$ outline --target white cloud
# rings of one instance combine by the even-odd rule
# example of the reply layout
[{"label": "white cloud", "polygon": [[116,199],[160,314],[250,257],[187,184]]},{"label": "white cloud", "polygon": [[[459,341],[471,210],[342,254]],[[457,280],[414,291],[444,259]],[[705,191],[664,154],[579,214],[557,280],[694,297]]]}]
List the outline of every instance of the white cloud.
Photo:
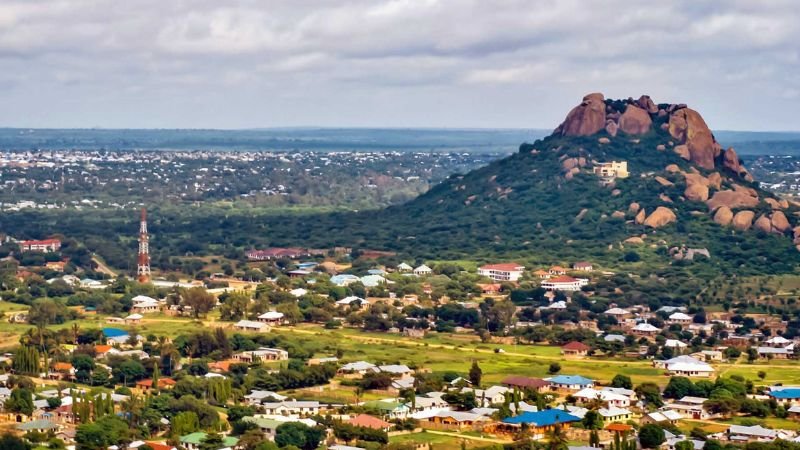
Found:
[{"label": "white cloud", "polygon": [[[705,2],[686,0],[668,2],[553,0],[507,0],[499,3],[482,0],[295,0],[290,2],[253,0],[170,2],[159,0],[6,0],[0,4],[0,93],[7,107],[0,111],[0,126],[173,126],[376,125],[552,127],[553,110],[560,116],[586,92],[599,91],[626,97],[646,93],[671,96],[655,100],[706,105],[716,125],[728,128],[798,128],[787,118],[774,121],[775,111],[792,108],[798,87],[800,4],[794,0]],[[722,106],[745,105],[749,107],[728,116]]]}]

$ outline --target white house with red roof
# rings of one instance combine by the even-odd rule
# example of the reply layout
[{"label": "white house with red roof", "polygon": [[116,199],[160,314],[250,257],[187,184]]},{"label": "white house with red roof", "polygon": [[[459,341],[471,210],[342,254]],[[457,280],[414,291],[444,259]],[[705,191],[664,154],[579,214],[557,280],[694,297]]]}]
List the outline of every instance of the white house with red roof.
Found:
[{"label": "white house with red roof", "polygon": [[496,281],[511,281],[513,282],[518,281],[524,272],[525,267],[517,263],[502,263],[498,264],[490,264],[482,266],[478,270],[478,274],[484,276],[488,277]]},{"label": "white house with red roof", "polygon": [[545,280],[542,282],[541,287],[547,290],[578,291],[584,286],[588,285],[588,279],[580,278],[574,278],[566,275],[562,275]]},{"label": "white house with red roof", "polygon": [[25,252],[29,251],[34,252],[56,252],[60,250],[61,246],[61,241],[57,239],[47,239],[45,240],[27,240],[20,242],[20,247],[21,251]]}]

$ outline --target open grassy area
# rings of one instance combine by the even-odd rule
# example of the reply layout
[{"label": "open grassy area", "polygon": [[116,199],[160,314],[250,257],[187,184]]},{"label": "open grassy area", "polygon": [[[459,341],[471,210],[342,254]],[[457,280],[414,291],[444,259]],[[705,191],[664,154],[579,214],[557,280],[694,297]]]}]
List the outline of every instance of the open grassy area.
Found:
[{"label": "open grassy area", "polygon": [[430,444],[438,450],[460,450],[463,445],[470,449],[491,447],[496,445],[490,442],[475,440],[465,439],[447,434],[440,434],[424,432],[414,433],[391,437],[390,440],[391,443],[423,443]]}]

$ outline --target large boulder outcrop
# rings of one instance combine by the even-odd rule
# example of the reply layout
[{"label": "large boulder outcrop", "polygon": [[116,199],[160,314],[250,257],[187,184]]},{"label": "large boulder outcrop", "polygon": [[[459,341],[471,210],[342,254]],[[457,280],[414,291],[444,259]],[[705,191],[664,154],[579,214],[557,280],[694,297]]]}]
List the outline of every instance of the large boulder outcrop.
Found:
[{"label": "large boulder outcrop", "polygon": [[643,224],[645,221],[646,217],[646,213],[644,208],[640,209],[642,210],[639,210],[634,219],[635,224]]},{"label": "large boulder outcrop", "polygon": [[755,229],[763,232],[768,233],[772,231],[772,227],[770,219],[765,216],[766,215],[761,215],[755,222],[753,225]]},{"label": "large boulder outcrop", "polygon": [[725,226],[729,225],[732,221],[734,216],[732,210],[726,206],[721,206],[716,212],[713,218],[714,222],[720,225]]},{"label": "large boulder outcrop", "polygon": [[755,216],[755,212],[747,210],[743,210],[736,213],[733,218],[732,225],[735,229],[740,230],[747,230],[751,227],[753,219]]},{"label": "large boulder outcrop", "polygon": [[660,206],[643,221],[644,225],[650,227],[654,228],[658,228],[677,221],[677,217],[673,211],[668,208]]},{"label": "large boulder outcrop", "polygon": [[699,201],[704,202],[708,200],[709,196],[709,188],[705,184],[697,183],[691,183],[693,184],[688,184],[684,192],[684,196],[689,200],[694,201]]},{"label": "large boulder outcrop", "polygon": [[713,211],[722,206],[726,206],[732,209],[743,208],[751,208],[757,206],[759,202],[758,196],[752,196],[751,193],[743,190],[722,190],[714,193],[714,194],[706,203],[710,211]]},{"label": "large boulder outcrop", "polygon": [[658,113],[658,108],[654,101],[653,101],[649,95],[643,95],[635,102],[639,107],[651,114],[655,114]]},{"label": "large boulder outcrop", "polygon": [[709,170],[715,167],[714,161],[719,152],[720,147],[716,142],[713,135],[701,115],[697,112],[689,108],[683,107],[673,111],[669,119],[669,134],[680,143],[687,145],[691,161],[699,166]]},{"label": "large boulder outcrop", "polygon": [[792,227],[785,215],[782,211],[774,211],[771,216],[771,224],[773,231],[783,234]]},{"label": "large boulder outcrop", "polygon": [[741,171],[741,167],[738,156],[734,149],[731,147],[726,150],[723,155],[723,166],[738,175]]},{"label": "large boulder outcrop", "polygon": [[634,135],[639,135],[647,133],[650,130],[652,123],[650,116],[646,110],[632,104],[627,106],[626,110],[621,116],[618,123],[620,130],[627,134]]},{"label": "large boulder outcrop", "polygon": [[673,151],[685,160],[690,161],[691,159],[691,155],[689,149],[687,145],[682,144],[674,147]]},{"label": "large boulder outcrop", "polygon": [[604,97],[602,93],[594,93],[586,95],[583,99],[582,103],[571,110],[562,124],[556,129],[556,133],[566,136],[586,136],[595,134],[604,128],[606,124],[606,107],[604,101]]}]

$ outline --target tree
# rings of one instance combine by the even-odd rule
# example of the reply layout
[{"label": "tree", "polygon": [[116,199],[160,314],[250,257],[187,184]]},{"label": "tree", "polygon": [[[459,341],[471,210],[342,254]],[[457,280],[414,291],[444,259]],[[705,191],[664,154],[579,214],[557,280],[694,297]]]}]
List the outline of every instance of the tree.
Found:
[{"label": "tree", "polygon": [[469,371],[469,380],[472,385],[476,388],[480,386],[482,375],[482,370],[477,363],[478,362],[474,360],[471,367]]},{"label": "tree", "polygon": [[31,450],[32,446],[22,439],[13,435],[9,433],[7,433],[0,436],[0,449],[7,450]]},{"label": "tree", "polygon": [[200,426],[198,417],[196,413],[192,411],[184,411],[174,415],[170,423],[170,428],[174,437],[185,435],[199,430]]},{"label": "tree", "polygon": [[682,441],[678,442],[675,446],[675,450],[694,450],[694,444],[690,441],[686,440],[688,441]]},{"label": "tree", "polygon": [[311,428],[304,424],[299,422],[288,422],[280,425],[276,428],[275,443],[280,447],[293,446],[305,450],[311,450],[316,449],[323,436],[322,431],[315,428]]},{"label": "tree", "polygon": [[209,433],[204,438],[199,446],[199,450],[218,450],[224,446],[224,441],[222,436],[218,433]]},{"label": "tree", "polygon": [[209,312],[216,304],[216,300],[214,296],[201,287],[195,287],[197,288],[183,289],[180,294],[183,305],[191,307],[193,315],[196,318],[203,316]]},{"label": "tree", "polygon": [[33,413],[34,407],[32,394],[28,389],[22,388],[14,388],[9,397],[5,402],[4,406],[6,410],[14,413],[23,414],[29,416]]},{"label": "tree", "polygon": [[643,448],[658,448],[666,440],[664,430],[656,424],[646,424],[639,430],[639,439],[640,443]]},{"label": "tree", "polygon": [[597,411],[593,410],[588,410],[585,414],[582,420],[582,424],[586,429],[591,430],[599,430],[603,428],[603,421],[602,417]]},{"label": "tree", "polygon": [[650,382],[646,382],[648,383],[643,383],[636,387],[635,391],[639,397],[641,399],[647,404],[657,407],[663,406],[663,401],[660,388],[657,384]]},{"label": "tree", "polygon": [[618,374],[612,379],[611,386],[615,388],[633,389],[633,385],[630,377],[626,375]]},{"label": "tree", "polygon": [[559,373],[561,370],[561,366],[558,362],[554,362],[550,364],[548,369],[548,373],[553,375]]}]

